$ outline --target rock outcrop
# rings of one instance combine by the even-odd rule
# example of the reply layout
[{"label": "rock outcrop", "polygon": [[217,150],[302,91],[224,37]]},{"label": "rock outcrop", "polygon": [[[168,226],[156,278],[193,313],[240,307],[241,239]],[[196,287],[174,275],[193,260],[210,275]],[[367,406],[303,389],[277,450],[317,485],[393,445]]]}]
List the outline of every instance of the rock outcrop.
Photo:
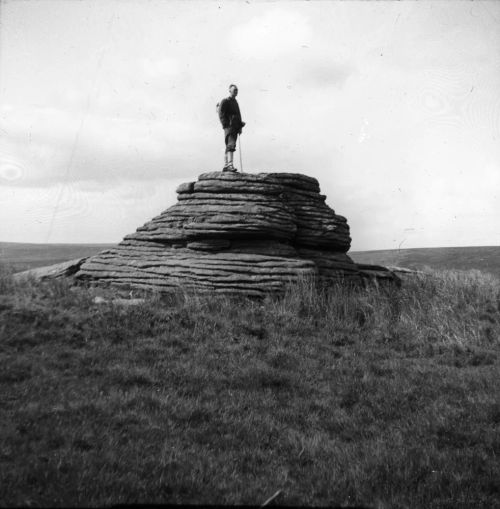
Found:
[{"label": "rock outcrop", "polygon": [[262,173],[256,174],[212,172],[200,175],[197,181],[183,184],[177,188],[178,202],[131,234],[115,247],[85,260],[76,274],[76,280],[168,292],[179,287],[199,290],[256,295],[281,291],[286,283],[304,276],[316,276],[324,282],[340,280],[358,280],[363,277],[358,267],[347,254],[350,244],[349,227],[345,218],[337,214],[326,204],[316,179],[301,174],[279,173]]},{"label": "rock outcrop", "polygon": [[14,279],[19,281],[27,278],[31,278],[43,280],[44,279],[60,279],[69,278],[75,275],[87,258],[82,258],[74,259],[64,262],[42,267],[35,268],[20,272],[14,274]]}]

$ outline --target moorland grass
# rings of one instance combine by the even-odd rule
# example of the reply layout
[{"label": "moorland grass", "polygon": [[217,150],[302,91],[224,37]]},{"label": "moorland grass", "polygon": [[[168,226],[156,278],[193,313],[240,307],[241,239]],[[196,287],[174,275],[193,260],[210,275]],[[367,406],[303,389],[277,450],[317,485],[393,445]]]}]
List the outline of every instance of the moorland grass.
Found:
[{"label": "moorland grass", "polygon": [[89,506],[136,503],[260,504],[279,491],[272,503],[284,505],[352,505],[374,507],[498,507],[500,503],[500,404],[498,391],[500,358],[500,282],[478,272],[445,272],[412,277],[399,288],[357,288],[341,286],[320,290],[309,280],[290,287],[283,296],[254,300],[180,292],[169,297],[149,296],[142,305],[94,304],[95,291],[71,286],[63,281],[14,281],[8,273],[0,276],[0,505]]}]

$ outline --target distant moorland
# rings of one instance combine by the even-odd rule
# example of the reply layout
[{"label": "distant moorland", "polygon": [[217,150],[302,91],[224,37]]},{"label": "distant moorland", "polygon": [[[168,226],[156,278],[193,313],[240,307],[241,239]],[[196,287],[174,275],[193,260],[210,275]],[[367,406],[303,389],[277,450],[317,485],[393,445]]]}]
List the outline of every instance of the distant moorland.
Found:
[{"label": "distant moorland", "polygon": [[[427,267],[438,270],[470,270],[474,269],[500,277],[500,246],[484,246],[476,247],[417,248],[413,249],[366,251],[348,253],[357,263],[365,263],[421,269]],[[77,258],[94,255],[116,244],[37,244],[0,242],[0,262],[15,272],[53,264]]]},{"label": "distant moorland", "polygon": [[0,242],[0,263],[9,267],[14,273],[33,268],[46,266],[78,258],[94,255],[101,251],[109,248],[116,244],[46,244],[20,243]]},{"label": "distant moorland", "polygon": [[349,252],[350,256],[358,263],[366,263],[421,269],[428,267],[437,270],[477,270],[500,277],[500,246],[476,246],[474,247],[415,248],[411,249],[370,251],[358,252]]}]

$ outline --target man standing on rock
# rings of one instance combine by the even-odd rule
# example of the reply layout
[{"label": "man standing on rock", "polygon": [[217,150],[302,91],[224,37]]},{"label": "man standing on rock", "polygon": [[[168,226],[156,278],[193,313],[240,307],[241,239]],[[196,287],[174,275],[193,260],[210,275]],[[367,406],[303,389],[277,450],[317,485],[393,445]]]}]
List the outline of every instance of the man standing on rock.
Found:
[{"label": "man standing on rock", "polygon": [[232,84],[229,87],[229,97],[225,98],[219,103],[218,108],[219,118],[224,130],[226,150],[225,151],[225,162],[223,170],[224,171],[236,172],[237,170],[233,165],[233,158],[236,147],[237,135],[242,133],[242,129],[246,123],[242,121],[239,106],[236,97],[238,93],[238,89],[236,85]]}]

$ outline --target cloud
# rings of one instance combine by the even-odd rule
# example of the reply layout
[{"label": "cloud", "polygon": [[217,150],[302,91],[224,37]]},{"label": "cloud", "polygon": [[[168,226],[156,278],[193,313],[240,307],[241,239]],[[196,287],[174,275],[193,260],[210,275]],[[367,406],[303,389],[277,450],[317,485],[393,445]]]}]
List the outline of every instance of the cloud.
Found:
[{"label": "cloud", "polygon": [[331,58],[327,57],[323,59],[306,60],[300,67],[295,69],[296,74],[295,81],[299,84],[310,88],[327,87],[335,87],[339,88],[343,86],[348,78],[353,74],[355,70],[352,65],[338,62]]},{"label": "cloud", "polygon": [[312,31],[304,16],[294,11],[287,9],[273,9],[260,16],[254,18],[245,24],[236,26],[231,30],[229,38],[231,49],[239,55],[246,58],[271,59],[299,50],[303,46],[308,46],[311,37]]},{"label": "cloud", "polygon": [[180,64],[175,58],[167,57],[162,59],[144,59],[143,64],[144,73],[146,78],[156,79],[162,77],[169,77],[178,75],[180,71]]},{"label": "cloud", "polygon": [[129,180],[150,180],[162,177],[167,179],[187,174],[186,168],[195,165],[202,168],[208,154],[212,153],[219,130],[207,133],[202,128],[192,127],[193,120],[189,114],[182,118],[171,110],[173,118],[155,118],[145,115],[133,118],[104,115],[94,111],[75,113],[64,109],[41,107],[3,107],[2,136],[0,151],[0,183],[5,186],[46,187],[59,182],[78,182],[92,180],[103,182]]},{"label": "cloud", "polygon": [[9,188],[0,186],[0,207],[2,218],[0,225],[0,240],[7,240],[15,242],[72,242],[76,243],[89,242],[119,242],[125,235],[133,232],[139,226],[160,213],[175,201],[175,189],[180,180],[168,181],[162,180],[143,182],[140,186],[131,182],[120,182],[112,187],[89,188],[85,185],[59,184],[43,188]]},{"label": "cloud", "polygon": [[[117,5],[70,3],[61,12],[59,2],[50,2],[41,9],[8,2],[8,20],[1,62],[3,107],[0,111],[0,207],[12,226],[3,226],[4,238],[36,238],[38,221],[53,222],[52,239],[94,239],[93,229],[112,232],[113,215],[121,217],[149,204],[158,187],[192,179],[204,171],[219,169],[223,154],[223,136],[214,108],[232,81],[240,85],[240,105],[247,125],[242,140],[244,171],[296,171],[317,177],[332,206],[349,219],[357,247],[396,247],[404,238],[417,244],[468,239],[497,239],[498,195],[499,79],[498,69],[491,63],[500,40],[495,17],[499,8],[485,3],[458,3],[450,8],[428,3],[340,2],[207,2],[153,2],[144,10],[134,1]],[[126,234],[158,210],[134,216],[119,230]],[[176,199],[163,190],[154,205]],[[80,225],[77,229],[71,207],[78,211]],[[31,37],[19,40],[19,26]],[[418,232],[412,241],[408,228]],[[58,201],[57,215],[53,213],[54,200]],[[29,232],[18,225],[32,224]]]}]

